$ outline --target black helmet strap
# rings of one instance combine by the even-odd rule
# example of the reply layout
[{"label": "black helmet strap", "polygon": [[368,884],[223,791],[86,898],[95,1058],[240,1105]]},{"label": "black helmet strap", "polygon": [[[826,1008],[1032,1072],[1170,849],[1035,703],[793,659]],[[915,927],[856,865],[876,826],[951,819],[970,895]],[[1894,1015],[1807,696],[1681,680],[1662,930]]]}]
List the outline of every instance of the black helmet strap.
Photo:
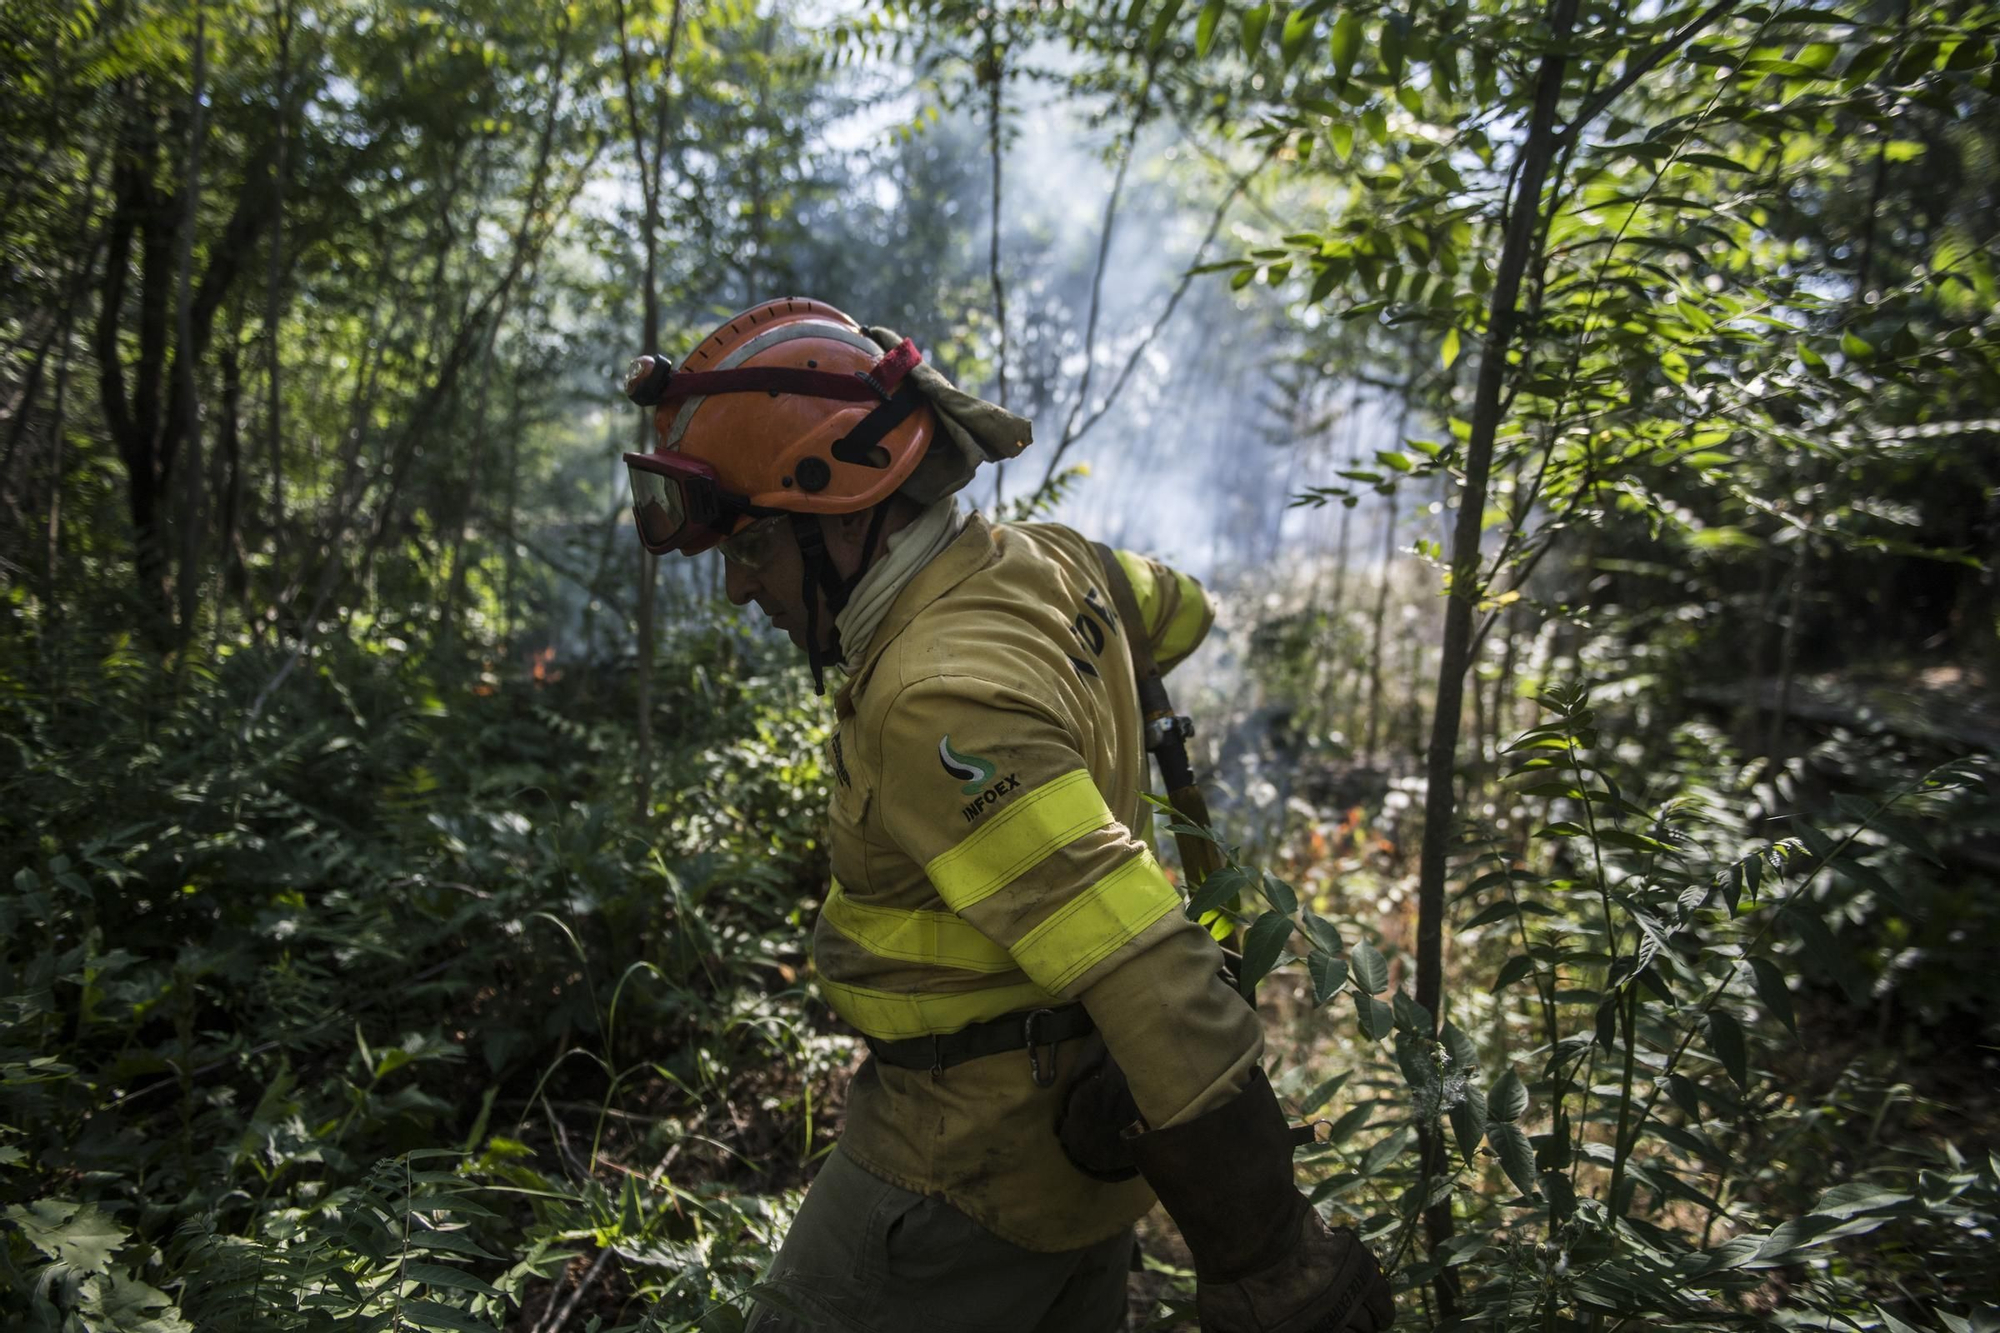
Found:
[{"label": "black helmet strap", "polygon": [[829,648],[823,651],[818,640],[819,594],[823,593],[830,613],[838,617],[874,561],[876,544],[886,520],[889,504],[886,500],[874,508],[864,540],[860,565],[851,578],[841,579],[826,546],[823,533],[815,515],[797,512],[790,513],[792,531],[802,556],[801,594],[806,610],[806,650],[816,693],[824,695],[824,668],[829,661],[839,662],[842,655],[836,630]]}]

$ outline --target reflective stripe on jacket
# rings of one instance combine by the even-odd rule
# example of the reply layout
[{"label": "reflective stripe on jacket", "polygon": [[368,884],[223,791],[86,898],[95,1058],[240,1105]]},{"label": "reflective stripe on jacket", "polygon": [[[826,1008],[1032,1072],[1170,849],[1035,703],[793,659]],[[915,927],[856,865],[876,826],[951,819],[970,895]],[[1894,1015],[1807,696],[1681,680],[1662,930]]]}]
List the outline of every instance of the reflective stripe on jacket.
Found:
[{"label": "reflective stripe on jacket", "polygon": [[[816,975],[829,1004],[861,1032],[888,1041],[952,1032],[970,1023],[1081,1000],[1090,1010],[1150,1123],[1167,1124],[1234,1090],[1262,1050],[1255,1014],[1216,979],[1220,952],[1181,912],[1182,898],[1141,836],[1153,821],[1138,793],[1149,778],[1126,635],[1089,542],[1057,525],[988,525],[977,517],[899,595],[836,701],[838,720],[828,756],[834,779],[831,885],[814,936]],[[1068,1073],[1098,1040],[1066,1043],[1056,1088],[1034,1086],[1025,1052],[967,1062],[940,1076],[868,1063],[852,1084],[843,1149],[886,1180],[947,1199],[1001,1236],[1034,1250],[1073,1249],[1113,1235],[1151,1206],[1142,1182],[1109,1186],[1078,1173],[1061,1154],[1052,1130]],[[1177,662],[1205,635],[1213,615],[1199,584],[1156,563],[1122,553],[1156,657]]]}]

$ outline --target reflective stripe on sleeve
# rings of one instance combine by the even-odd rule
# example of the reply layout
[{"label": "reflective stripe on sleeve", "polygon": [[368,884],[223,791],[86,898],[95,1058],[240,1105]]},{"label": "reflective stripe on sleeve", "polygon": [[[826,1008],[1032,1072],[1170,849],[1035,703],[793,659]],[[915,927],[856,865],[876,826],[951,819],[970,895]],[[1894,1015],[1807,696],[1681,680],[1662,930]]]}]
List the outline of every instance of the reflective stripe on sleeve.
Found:
[{"label": "reflective stripe on sleeve", "polygon": [[1085,834],[1114,821],[1087,770],[1077,768],[1014,799],[975,832],[925,865],[926,872],[941,898],[956,912],[963,912],[1039,864],[1046,857]]},{"label": "reflective stripe on sleeve", "polygon": [[1047,990],[1060,994],[1077,979],[1131,941],[1161,917],[1180,908],[1182,900],[1149,851],[1142,849],[1034,927],[1015,946],[1012,954],[1029,977]]},{"label": "reflective stripe on sleeve", "polygon": [[961,918],[948,913],[869,906],[855,903],[834,879],[822,909],[823,918],[846,939],[871,954],[886,958],[984,973],[1013,971],[1019,965],[1007,951]]},{"label": "reflective stripe on sleeve", "polygon": [[821,976],[817,982],[828,1003],[841,1018],[866,1035],[883,1041],[954,1032],[973,1023],[997,1018],[1016,1010],[1060,1004],[1062,1000],[1030,982],[956,994],[888,992],[839,983]]}]

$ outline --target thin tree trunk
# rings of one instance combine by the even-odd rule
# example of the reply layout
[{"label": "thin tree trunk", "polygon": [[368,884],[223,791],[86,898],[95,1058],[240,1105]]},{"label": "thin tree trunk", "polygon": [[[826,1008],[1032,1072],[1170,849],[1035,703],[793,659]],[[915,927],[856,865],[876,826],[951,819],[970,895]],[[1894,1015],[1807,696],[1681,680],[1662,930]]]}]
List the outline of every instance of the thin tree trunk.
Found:
[{"label": "thin tree trunk", "polygon": [[243,482],[240,437],[241,379],[239,326],[224,343],[221,354],[222,400],[217,432],[224,472],[217,494],[221,497],[220,550],[223,566],[223,591],[241,601],[247,592],[247,576],[240,537]]},{"label": "thin tree trunk", "polygon": [[1735,730],[1745,749],[1754,744],[1760,708],[1757,687],[1764,674],[1771,616],[1771,600],[1777,562],[1772,558],[1768,543],[1761,543],[1758,556],[1758,583],[1754,602],[1755,618],[1751,626],[1749,644],[1744,668],[1745,692],[1735,717]]},{"label": "thin tree trunk", "polygon": [[458,494],[455,498],[449,562],[451,571],[441,612],[437,641],[441,644],[455,644],[458,637],[458,619],[469,583],[465,550],[478,490],[484,479],[484,462],[493,435],[490,408],[495,346],[499,329],[507,314],[504,302],[492,321],[479,359],[481,367],[476,408],[472,414],[474,444],[465,466],[456,478]]},{"label": "thin tree trunk", "polygon": [[515,618],[515,603],[519,540],[517,534],[518,513],[519,447],[521,407],[519,382],[515,381],[511,388],[510,419],[514,424],[507,441],[504,528],[507,538],[503,561],[503,582],[501,640],[503,647],[511,642]]},{"label": "thin tree trunk", "polygon": [[1378,575],[1376,602],[1373,609],[1369,658],[1369,691],[1367,725],[1363,752],[1371,764],[1375,761],[1380,736],[1385,617],[1396,552],[1396,529],[1399,505],[1399,491],[1392,487],[1387,497],[1381,569]]},{"label": "thin tree trunk", "polygon": [[179,429],[187,452],[184,460],[179,582],[179,633],[183,644],[191,640],[198,608],[204,501],[201,472],[201,410],[198,394],[198,360],[191,304],[191,283],[194,243],[200,204],[206,121],[205,106],[207,65],[206,14],[203,0],[196,0],[189,138],[176,283],[176,353]]},{"label": "thin tree trunk", "polygon": [[281,324],[285,208],[289,158],[291,0],[277,0],[277,120],[272,203],[266,281],[264,324],[268,395],[265,439],[270,466],[269,529],[278,568],[284,568],[287,536],[283,450]]},{"label": "thin tree trunk", "polygon": [[988,17],[985,33],[987,48],[982,72],[988,83],[988,142],[991,167],[991,204],[989,234],[989,279],[994,303],[997,371],[996,403],[1003,408],[1007,405],[1007,324],[1005,296],[1000,263],[1002,204],[1003,129],[1002,86],[1005,57],[997,37],[997,14]]},{"label": "thin tree trunk", "polygon": [[57,367],[50,434],[50,468],[46,534],[46,563],[43,596],[43,636],[44,642],[60,615],[60,604],[55,593],[60,551],[60,526],[65,444],[67,390],[71,363],[68,326],[74,313],[74,303],[64,313],[63,350]]},{"label": "thin tree trunk", "polygon": [[1788,720],[1794,681],[1796,650],[1802,611],[1803,592],[1810,563],[1812,528],[1811,523],[1797,534],[1797,548],[1789,575],[1785,624],[1780,643],[1776,699],[1769,725],[1766,753],[1774,760],[1780,759],[1784,729]]},{"label": "thin tree trunk", "polygon": [[[1550,0],[1548,46],[1539,68],[1533,109],[1520,152],[1517,183],[1491,297],[1487,331],[1481,355],[1452,547],[1452,569],[1427,765],[1427,791],[1418,894],[1417,1003],[1429,1012],[1434,1032],[1440,1020],[1445,887],[1455,806],[1454,768],[1481,553],[1482,526],[1509,349],[1515,330],[1519,292],[1540,220],[1543,187],[1556,145],[1556,114],[1567,65],[1567,45],[1575,20],[1579,0]],[[1446,1158],[1444,1138],[1428,1122],[1421,1127],[1425,1180],[1442,1173]],[[1452,1215],[1448,1200],[1425,1211],[1426,1234],[1432,1252],[1452,1233]],[[1435,1283],[1441,1321],[1457,1318],[1456,1276],[1444,1271]]]},{"label": "thin tree trunk", "polygon": [[1511,607],[1503,611],[1502,632],[1502,655],[1498,679],[1495,683],[1493,713],[1494,723],[1493,738],[1495,755],[1506,742],[1511,731],[1514,708],[1513,691],[1518,640],[1516,625],[1517,616]]},{"label": "thin tree trunk", "polygon": [[[653,151],[649,160],[639,118],[632,52],[627,32],[625,1],[616,4],[617,29],[628,122],[641,182],[644,209],[643,224],[642,352],[657,353],[660,334],[657,283],[658,228],[671,86],[682,19],[682,0],[674,0],[655,113]],[[637,722],[635,807],[641,820],[649,816],[652,757],[651,719],[657,600],[657,556],[639,549]],[[637,423],[635,452],[647,452],[651,425],[649,414],[642,412]]]}]

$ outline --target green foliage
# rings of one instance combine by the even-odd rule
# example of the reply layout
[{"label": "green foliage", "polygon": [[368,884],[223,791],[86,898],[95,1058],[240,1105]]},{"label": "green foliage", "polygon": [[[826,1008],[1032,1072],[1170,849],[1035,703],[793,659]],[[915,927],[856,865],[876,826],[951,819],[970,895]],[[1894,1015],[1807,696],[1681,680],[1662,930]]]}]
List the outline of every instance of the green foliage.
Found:
[{"label": "green foliage", "polygon": [[[824,801],[816,725],[781,700],[801,684],[795,670],[777,676],[737,630],[688,640],[658,704],[673,799],[630,821],[632,758],[623,681],[510,673],[501,688],[472,692],[470,676],[426,680],[396,659],[326,652],[303,683],[248,729],[220,724],[276,664],[248,647],[210,671],[169,672],[122,648],[67,675],[59,694],[9,674],[6,733],[15,740],[4,843],[16,873],[1,901],[0,1147],[5,1150],[7,1317],[54,1328],[66,1312],[114,1328],[496,1327],[573,1255],[614,1249],[634,1281],[649,1281],[656,1327],[676,1327],[736,1298],[758,1272],[786,1205],[744,1194],[720,1161],[684,1186],[624,1166],[622,1199],[601,1173],[631,1153],[696,1148],[700,1110],[777,1060],[801,1080],[766,1113],[805,1121],[794,1152],[809,1151],[811,1083],[828,1072],[826,1045],[800,1021],[798,905],[820,882],[813,842]],[[632,1093],[642,1080],[692,1119],[671,1120]],[[582,1098],[575,1144],[551,1101]]]},{"label": "green foliage", "polygon": [[[994,6],[912,0],[800,29],[801,14],[751,5],[30,4],[0,23],[0,273],[0,614],[0,797],[0,1319],[34,1328],[500,1328],[551,1308],[625,1327],[732,1329],[826,1130],[815,1100],[841,1053],[801,1007],[799,942],[820,883],[822,782],[799,677],[717,620],[700,578],[668,568],[665,660],[641,689],[622,655],[642,620],[611,465],[636,423],[610,410],[617,349],[679,345],[752,298],[799,289],[910,329],[970,389],[1006,373],[1030,416],[1084,409],[1103,270],[1057,271],[1048,234],[1002,315],[1001,149],[1028,143],[1033,97],[1083,106],[1150,207],[1233,180],[1191,271],[1221,276],[1192,365],[1242,427],[1267,394],[1286,450],[1311,449],[1342,415],[1351,447],[1298,456],[1298,502],[1381,523],[1385,563],[1352,598],[1344,563],[1250,629],[1250,691],[1283,704],[1272,829],[1232,811],[1244,839],[1188,907],[1242,927],[1238,985],[1311,1031],[1283,1085],[1305,1113],[1333,1117],[1309,1157],[1316,1203],[1354,1216],[1409,1290],[1459,1288],[1459,1321],[1563,1327],[1761,1322],[1971,1333],[1990,1265],[2000,1168],[1975,1145],[1991,1096],[1951,1088],[1990,1044],[1991,806],[1966,755],[1995,745],[1975,695],[2000,664],[1994,594],[1996,16],[1991,7],[1196,4]],[[1425,621],[1441,577],[1478,607],[1472,742],[1457,753],[1468,796],[1441,1013],[1414,1002],[1400,860],[1416,840],[1406,769],[1427,731]],[[1495,444],[1479,560],[1440,542],[1484,427]],[[1229,303],[1271,311],[1251,381],[1209,373]],[[1303,807],[1331,849],[1280,877],[1256,863]],[[1523,144],[1546,85],[1553,161],[1539,193],[1518,190]],[[1011,513],[1042,518],[1084,487],[1084,466],[1056,467]],[[1493,300],[1509,223],[1530,221],[1520,299]],[[1957,673],[1974,705],[1924,705],[1906,685],[1920,672]],[[1501,410],[1476,424],[1474,377],[1493,368]],[[1455,1234],[1420,1244],[1423,1211],[1443,1204]],[[1148,162],[1140,147],[1171,121],[1177,158]],[[891,120],[845,148],[851,112]],[[1364,439],[1365,405],[1399,422]]]}]

